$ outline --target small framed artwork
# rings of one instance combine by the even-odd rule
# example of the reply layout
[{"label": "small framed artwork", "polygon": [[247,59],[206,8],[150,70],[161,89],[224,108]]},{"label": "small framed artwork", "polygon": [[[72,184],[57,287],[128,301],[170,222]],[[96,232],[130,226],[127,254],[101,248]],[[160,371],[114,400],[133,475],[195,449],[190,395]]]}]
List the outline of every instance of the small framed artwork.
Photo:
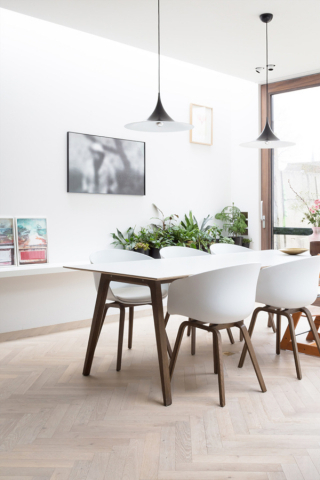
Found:
[{"label": "small framed artwork", "polygon": [[26,218],[22,217],[17,217],[16,220],[17,255],[18,265],[24,265],[48,263],[48,245],[47,222],[47,218],[29,217]]},{"label": "small framed artwork", "polygon": [[213,109],[210,107],[203,106],[195,104],[190,104],[190,122],[194,127],[190,132],[190,142],[193,143],[205,145],[212,145],[213,141]]},{"label": "small framed artwork", "polygon": [[130,195],[145,195],[145,143],[140,141],[136,141],[72,132],[67,132],[67,192],[74,193],[105,194]]},{"label": "small framed artwork", "polygon": [[1,217],[0,220],[0,267],[16,265],[16,243],[15,239],[14,218]]}]

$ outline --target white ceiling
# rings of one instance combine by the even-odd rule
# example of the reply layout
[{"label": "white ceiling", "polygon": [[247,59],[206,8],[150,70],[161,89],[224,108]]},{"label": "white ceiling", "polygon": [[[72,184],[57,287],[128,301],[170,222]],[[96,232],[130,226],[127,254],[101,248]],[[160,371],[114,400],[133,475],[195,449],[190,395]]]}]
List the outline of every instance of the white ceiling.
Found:
[{"label": "white ceiling", "polygon": [[[276,70],[269,75],[272,81],[320,72],[320,0],[161,0],[161,50],[164,55],[259,83],[264,83],[264,74],[256,74],[255,66],[263,66],[265,62],[265,28],[259,19],[259,14],[269,12],[274,14],[274,18],[269,27],[269,62],[276,64]],[[157,0],[0,0],[1,7],[97,35],[150,51],[157,51]]]}]

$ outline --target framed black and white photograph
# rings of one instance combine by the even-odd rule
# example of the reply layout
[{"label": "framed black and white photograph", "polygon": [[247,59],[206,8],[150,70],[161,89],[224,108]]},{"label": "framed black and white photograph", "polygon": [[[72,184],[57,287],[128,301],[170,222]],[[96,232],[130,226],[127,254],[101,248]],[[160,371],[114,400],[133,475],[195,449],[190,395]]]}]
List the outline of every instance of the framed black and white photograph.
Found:
[{"label": "framed black and white photograph", "polygon": [[78,133],[68,132],[67,137],[67,192],[74,193],[109,194],[130,195],[145,195],[145,143],[143,142]]}]

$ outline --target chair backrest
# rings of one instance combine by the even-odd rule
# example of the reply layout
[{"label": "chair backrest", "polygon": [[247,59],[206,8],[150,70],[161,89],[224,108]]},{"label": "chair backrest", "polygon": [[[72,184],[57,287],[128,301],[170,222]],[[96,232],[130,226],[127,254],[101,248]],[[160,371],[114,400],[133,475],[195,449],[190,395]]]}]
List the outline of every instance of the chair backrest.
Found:
[{"label": "chair backrest", "polygon": [[[153,258],[143,254],[136,252],[126,250],[116,249],[107,249],[105,250],[99,251],[92,253],[89,257],[91,264],[100,263],[110,263],[126,261],[134,261],[153,260]],[[126,287],[130,285],[126,283],[114,282],[110,282],[110,289],[117,288]],[[99,285],[101,274],[97,273],[93,273],[96,288],[97,290]]]},{"label": "chair backrest", "polygon": [[210,323],[230,323],[242,320],[251,314],[254,307],[257,282],[261,265],[260,263],[251,263],[249,264],[239,265],[215,270],[191,276],[187,278],[174,281],[169,288],[168,303],[168,312],[171,314],[179,314],[197,320]]},{"label": "chair backrest", "polygon": [[170,258],[185,257],[210,255],[208,254],[210,253],[199,250],[192,248],[180,246],[168,246],[170,247],[165,247],[160,250],[160,254],[161,258],[165,259]]},{"label": "chair backrest", "polygon": [[267,267],[261,270],[257,287],[256,301],[271,306],[281,308],[298,308],[308,306],[314,302],[318,293],[318,286],[320,267],[320,255],[314,257],[297,259],[284,264]]},{"label": "chair backrest", "polygon": [[211,254],[218,254],[237,253],[248,253],[253,251],[245,247],[233,244],[217,243],[213,244],[212,244],[210,248]]}]

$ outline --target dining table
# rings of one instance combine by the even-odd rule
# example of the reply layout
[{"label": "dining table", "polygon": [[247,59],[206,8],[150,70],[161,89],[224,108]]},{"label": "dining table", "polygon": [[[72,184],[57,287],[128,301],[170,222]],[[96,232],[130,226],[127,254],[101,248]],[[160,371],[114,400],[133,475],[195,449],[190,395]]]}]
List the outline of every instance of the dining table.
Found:
[{"label": "dining table", "polygon": [[150,289],[160,376],[164,406],[169,406],[172,402],[171,386],[169,370],[169,362],[167,352],[167,343],[161,286],[163,284],[169,284],[179,279],[218,269],[244,264],[255,263],[261,263],[261,268],[281,264],[292,261],[298,261],[306,257],[306,254],[294,256],[288,255],[277,250],[266,250],[260,251],[248,250],[248,252],[222,254],[164,259],[157,259],[153,261],[128,261],[109,263],[98,263],[73,266],[65,264],[64,268],[91,273],[97,272],[101,274],[91,326],[83,370],[84,377],[90,375],[94,354],[104,319],[104,310],[110,282],[118,282],[146,286]]}]

